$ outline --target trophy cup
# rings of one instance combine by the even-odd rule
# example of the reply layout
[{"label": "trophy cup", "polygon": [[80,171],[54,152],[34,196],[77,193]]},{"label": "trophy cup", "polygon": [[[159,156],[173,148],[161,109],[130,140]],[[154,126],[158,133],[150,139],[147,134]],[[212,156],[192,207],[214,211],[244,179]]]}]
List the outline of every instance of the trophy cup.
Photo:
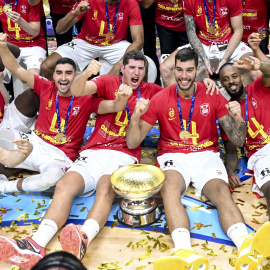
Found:
[{"label": "trophy cup", "polygon": [[112,186],[116,193],[123,198],[120,204],[120,208],[117,213],[117,217],[119,222],[125,225],[133,227],[140,227],[147,226],[155,222],[160,216],[161,212],[153,195],[159,192],[162,187],[165,178],[165,174],[162,170],[155,166],[144,164],[136,164],[132,165],[129,165],[116,170],[111,176],[111,180]]}]

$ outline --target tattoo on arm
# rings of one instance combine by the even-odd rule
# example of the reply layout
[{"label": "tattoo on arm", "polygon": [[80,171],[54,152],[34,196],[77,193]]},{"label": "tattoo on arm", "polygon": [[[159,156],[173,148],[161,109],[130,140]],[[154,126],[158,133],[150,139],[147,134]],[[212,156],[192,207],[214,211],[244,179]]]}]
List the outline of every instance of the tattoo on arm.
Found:
[{"label": "tattoo on arm", "polygon": [[207,59],[209,59],[208,58],[204,50],[201,42],[198,37],[196,33],[196,24],[192,16],[184,14],[186,29],[189,41],[191,45],[197,54],[201,57],[203,61]]},{"label": "tattoo on arm", "polygon": [[223,128],[231,142],[235,145],[239,147],[243,146],[244,142],[245,144],[246,133],[246,129],[244,121],[240,122],[242,123],[237,123],[234,118],[228,114],[218,119],[220,121],[219,122]]}]

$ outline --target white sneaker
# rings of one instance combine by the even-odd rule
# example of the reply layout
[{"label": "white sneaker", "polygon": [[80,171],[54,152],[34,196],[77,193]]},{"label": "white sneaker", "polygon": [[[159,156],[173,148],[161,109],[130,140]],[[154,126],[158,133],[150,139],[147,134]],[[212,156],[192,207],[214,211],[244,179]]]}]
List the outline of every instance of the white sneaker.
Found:
[{"label": "white sneaker", "polygon": [[0,196],[7,196],[5,193],[5,182],[8,182],[9,181],[5,175],[4,174],[0,174]]}]

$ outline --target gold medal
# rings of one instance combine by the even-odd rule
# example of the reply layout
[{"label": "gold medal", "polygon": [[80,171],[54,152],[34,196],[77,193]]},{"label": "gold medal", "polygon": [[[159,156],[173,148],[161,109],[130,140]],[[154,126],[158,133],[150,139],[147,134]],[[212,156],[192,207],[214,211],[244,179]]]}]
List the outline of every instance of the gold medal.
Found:
[{"label": "gold medal", "polygon": [[217,32],[217,30],[216,26],[212,25],[210,27],[209,25],[208,31],[210,34],[215,35]]},{"label": "gold medal", "polygon": [[189,131],[184,130],[182,131],[181,131],[179,135],[180,139],[184,140],[188,140],[190,137],[191,136]]},{"label": "gold medal", "polygon": [[55,140],[60,143],[62,143],[66,141],[66,135],[62,133],[58,133],[55,137]]},{"label": "gold medal", "polygon": [[115,34],[110,32],[109,31],[106,35],[105,41],[106,40],[108,42],[113,41],[115,37]]},{"label": "gold medal", "polygon": [[259,29],[258,31],[260,39],[262,39],[262,40],[266,38],[266,31],[263,29]]},{"label": "gold medal", "polygon": [[6,13],[12,11],[12,6],[8,4],[6,4],[5,6],[4,4],[3,11]]}]

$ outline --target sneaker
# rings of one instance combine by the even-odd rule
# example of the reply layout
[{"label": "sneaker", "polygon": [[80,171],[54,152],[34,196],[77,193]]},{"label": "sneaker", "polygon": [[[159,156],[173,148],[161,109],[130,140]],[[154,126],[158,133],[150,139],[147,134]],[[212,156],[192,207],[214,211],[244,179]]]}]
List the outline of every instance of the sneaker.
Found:
[{"label": "sneaker", "polygon": [[0,174],[0,196],[8,196],[5,194],[5,190],[4,185],[5,187],[5,182],[8,182],[9,181],[5,175],[4,174]]},{"label": "sneaker", "polygon": [[265,222],[259,229],[254,236],[248,236],[243,243],[238,253],[238,258],[237,258],[235,266],[237,270],[253,270],[257,269],[257,268],[265,258],[270,256],[270,222]]},{"label": "sneaker", "polygon": [[46,253],[45,248],[41,247],[37,244],[30,238],[28,238],[21,240],[15,239],[15,240],[0,236],[0,260],[10,264],[16,265],[25,269],[30,269],[40,260],[44,257],[45,257]]},{"label": "sneaker", "polygon": [[209,266],[209,262],[208,258],[205,257],[200,255],[194,251],[185,249],[180,249],[175,252],[173,250],[172,254],[165,257],[162,257],[158,259],[153,262],[154,268],[154,270],[176,270],[182,269],[203,270],[207,270]]},{"label": "sneaker", "polygon": [[68,224],[68,225],[64,227],[60,235],[60,243],[63,250],[72,254],[78,258],[78,259],[82,260],[85,255],[88,244],[88,236],[83,232],[78,230],[78,228],[73,224]]}]

